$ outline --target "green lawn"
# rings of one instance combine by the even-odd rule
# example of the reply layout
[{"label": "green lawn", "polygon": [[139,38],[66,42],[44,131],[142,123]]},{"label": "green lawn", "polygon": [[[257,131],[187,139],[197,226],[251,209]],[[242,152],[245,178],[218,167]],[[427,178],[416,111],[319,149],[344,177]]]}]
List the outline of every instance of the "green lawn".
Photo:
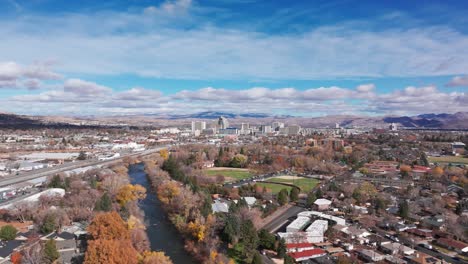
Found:
[{"label": "green lawn", "polygon": [[432,156],[428,157],[429,162],[436,163],[455,163],[464,164],[468,164],[468,158],[466,158],[458,156],[449,156],[435,157]]},{"label": "green lawn", "polygon": [[252,175],[249,171],[245,170],[227,169],[223,170],[205,170],[205,174],[209,176],[213,176],[222,175],[226,177],[226,181],[235,181],[244,179],[252,177]]},{"label": "green lawn", "polygon": [[289,193],[292,188],[293,187],[281,185],[280,184],[266,183],[257,182],[256,185],[259,186],[264,187],[264,185],[267,189],[271,190],[272,193],[275,194],[279,193],[282,189],[287,189]]},{"label": "green lawn", "polygon": [[301,192],[307,193],[308,192],[314,188],[319,182],[319,180],[308,178],[298,177],[295,179],[288,179],[276,178],[268,179],[268,181],[284,183],[293,184],[301,188]]}]

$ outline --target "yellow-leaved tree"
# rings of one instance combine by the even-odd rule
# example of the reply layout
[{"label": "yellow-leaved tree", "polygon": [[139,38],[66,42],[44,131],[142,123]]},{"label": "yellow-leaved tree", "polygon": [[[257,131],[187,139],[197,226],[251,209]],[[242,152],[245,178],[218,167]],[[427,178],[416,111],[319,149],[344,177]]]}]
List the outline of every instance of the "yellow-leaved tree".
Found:
[{"label": "yellow-leaved tree", "polygon": [[122,187],[119,190],[116,196],[116,199],[122,206],[131,201],[140,200],[144,199],[146,196],[146,190],[143,186],[136,184],[137,185],[127,184]]}]

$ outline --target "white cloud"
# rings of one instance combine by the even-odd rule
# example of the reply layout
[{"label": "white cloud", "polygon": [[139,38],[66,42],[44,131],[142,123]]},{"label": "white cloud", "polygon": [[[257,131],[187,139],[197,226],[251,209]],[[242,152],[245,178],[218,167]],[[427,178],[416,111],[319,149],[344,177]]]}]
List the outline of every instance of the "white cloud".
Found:
[{"label": "white cloud", "polygon": [[64,92],[72,93],[81,96],[96,96],[106,94],[112,92],[112,89],[101,85],[99,85],[93,82],[90,82],[78,79],[69,79],[65,81],[64,86]]},{"label": "white cloud", "polygon": [[191,6],[192,2],[191,0],[177,0],[173,1],[166,1],[162,3],[159,7],[154,6],[150,6],[144,9],[144,13],[148,15],[157,15],[161,13],[161,12],[166,13],[173,14],[177,12],[183,11],[184,12]]},{"label": "white cloud", "polygon": [[452,87],[461,86],[467,86],[468,88],[468,76],[455,76],[446,86]]},{"label": "white cloud", "polygon": [[[61,78],[61,75],[54,72],[49,69],[49,65],[42,63],[37,63],[27,66],[23,66],[15,62],[9,61],[5,62],[0,62],[0,88],[20,88],[37,89],[39,88],[40,80],[53,80]],[[18,84],[23,84],[25,85],[18,86]]]},{"label": "white cloud", "polygon": [[[208,18],[212,13],[201,18],[194,12],[170,17],[154,15],[150,16],[140,13],[110,13],[103,14],[68,14],[57,17],[34,16],[20,17],[12,21],[0,21],[0,35],[9,37],[0,41],[0,57],[15,59],[27,64],[32,60],[43,60],[54,59],[59,62],[64,72],[82,74],[131,74],[180,79],[307,79],[370,76],[419,76],[452,75],[465,72],[468,67],[468,55],[465,51],[468,44],[468,36],[448,27],[424,27],[398,30],[368,31],[344,24],[333,27],[318,27],[303,32],[279,35],[216,26]],[[190,1],[176,1],[146,10],[180,10],[190,5]],[[49,32],[47,40],[40,34],[34,32]]]}]

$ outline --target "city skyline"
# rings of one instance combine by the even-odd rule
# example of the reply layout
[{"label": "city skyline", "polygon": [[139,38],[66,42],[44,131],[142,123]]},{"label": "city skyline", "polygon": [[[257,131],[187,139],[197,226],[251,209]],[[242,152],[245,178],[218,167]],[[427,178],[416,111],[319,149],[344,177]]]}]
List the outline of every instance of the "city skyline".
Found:
[{"label": "city skyline", "polygon": [[179,114],[221,110],[225,112],[285,114],[295,116],[314,116],[344,114],[367,115],[414,115],[424,113],[451,113],[468,110],[468,56],[465,51],[468,41],[466,5],[460,1],[430,1],[423,4],[394,1],[390,4],[364,0],[358,5],[348,1],[297,1],[293,4],[285,2],[237,1],[197,1],[193,0],[157,1],[114,1],[103,4],[92,1],[73,3],[62,1],[12,1],[1,2],[0,31],[5,38],[0,45],[0,111],[36,115],[110,115],[133,114]]}]

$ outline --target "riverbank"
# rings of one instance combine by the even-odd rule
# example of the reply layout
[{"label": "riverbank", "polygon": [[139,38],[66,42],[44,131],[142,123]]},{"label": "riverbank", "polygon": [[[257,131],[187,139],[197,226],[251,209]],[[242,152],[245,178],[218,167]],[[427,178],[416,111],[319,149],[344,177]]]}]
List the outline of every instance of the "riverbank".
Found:
[{"label": "riverbank", "polygon": [[163,251],[176,264],[189,264],[196,263],[184,248],[184,242],[180,234],[168,218],[163,208],[152,187],[144,170],[144,164],[142,163],[129,165],[128,175],[132,184],[137,184],[141,185],[147,189],[147,193],[146,198],[139,202],[139,207],[145,213],[144,220],[148,237],[149,238],[151,250],[156,251]]}]

